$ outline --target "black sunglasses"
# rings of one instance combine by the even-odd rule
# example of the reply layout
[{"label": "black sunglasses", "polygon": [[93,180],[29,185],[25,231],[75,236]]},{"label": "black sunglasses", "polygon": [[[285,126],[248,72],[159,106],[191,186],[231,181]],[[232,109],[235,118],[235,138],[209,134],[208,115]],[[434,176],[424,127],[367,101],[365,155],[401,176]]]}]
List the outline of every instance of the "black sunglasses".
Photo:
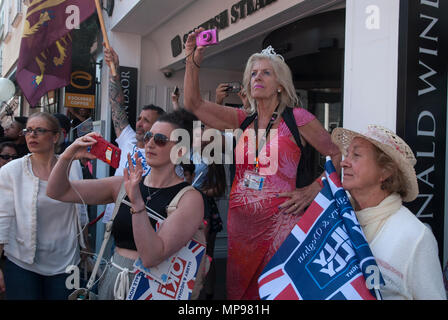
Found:
[{"label": "black sunglasses", "polygon": [[12,160],[17,159],[20,157],[17,155],[10,155],[6,154],[4,155],[0,155],[0,158],[4,160]]},{"label": "black sunglasses", "polygon": [[[157,133],[153,134],[153,133],[149,131],[147,132],[146,132],[143,138],[145,144],[149,142],[152,139],[150,138],[154,138],[154,143],[158,146],[162,147],[166,145],[169,141],[171,141],[166,135],[159,133]],[[177,141],[172,141],[174,142],[176,142]]]}]

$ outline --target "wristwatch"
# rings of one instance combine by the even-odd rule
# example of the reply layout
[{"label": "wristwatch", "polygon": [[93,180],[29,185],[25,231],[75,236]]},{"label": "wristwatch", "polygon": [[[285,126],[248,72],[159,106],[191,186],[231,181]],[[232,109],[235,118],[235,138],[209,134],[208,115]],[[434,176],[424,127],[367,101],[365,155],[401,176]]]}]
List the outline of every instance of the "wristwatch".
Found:
[{"label": "wristwatch", "polygon": [[142,209],[135,211],[131,206],[130,211],[130,212],[132,215],[140,213],[146,211],[146,208],[142,208]]}]

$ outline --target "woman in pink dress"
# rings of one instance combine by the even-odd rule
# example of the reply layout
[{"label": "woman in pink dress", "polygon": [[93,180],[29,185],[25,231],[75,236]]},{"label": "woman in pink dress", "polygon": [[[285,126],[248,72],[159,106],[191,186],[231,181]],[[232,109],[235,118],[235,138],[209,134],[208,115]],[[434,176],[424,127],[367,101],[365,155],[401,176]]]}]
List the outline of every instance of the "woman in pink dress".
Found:
[{"label": "woman in pink dress", "polygon": [[[219,105],[202,99],[199,86],[199,69],[205,47],[196,47],[196,36],[204,29],[200,28],[189,34],[186,44],[186,69],[184,81],[184,104],[186,109],[192,112],[205,124],[219,130],[238,129],[247,116],[256,112],[257,116],[238,140],[235,152],[236,170],[230,196],[228,224],[227,299],[260,299],[257,282],[262,270],[299,220],[304,210],[313,200],[321,188],[319,178],[304,188],[296,189],[296,174],[301,152],[281,115],[285,108],[297,106],[298,100],[293,83],[291,72],[282,57],[269,48],[251,56],[248,61],[244,75],[243,84],[250,106],[247,111]],[[334,164],[340,164],[341,155],[338,149],[332,142],[329,134],[312,114],[301,108],[294,108],[293,112],[296,123],[299,128],[303,145],[309,143],[322,154],[331,156]]]}]

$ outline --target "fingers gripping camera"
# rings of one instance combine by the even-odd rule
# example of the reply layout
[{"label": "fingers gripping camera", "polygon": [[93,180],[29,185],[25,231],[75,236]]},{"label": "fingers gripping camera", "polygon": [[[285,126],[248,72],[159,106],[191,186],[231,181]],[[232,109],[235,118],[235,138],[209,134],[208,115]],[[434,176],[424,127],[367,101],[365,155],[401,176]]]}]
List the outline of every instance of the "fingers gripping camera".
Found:
[{"label": "fingers gripping camera", "polygon": [[215,45],[219,43],[217,29],[209,29],[211,30],[207,30],[203,31],[197,35],[196,40],[196,45],[199,46],[206,46]]}]

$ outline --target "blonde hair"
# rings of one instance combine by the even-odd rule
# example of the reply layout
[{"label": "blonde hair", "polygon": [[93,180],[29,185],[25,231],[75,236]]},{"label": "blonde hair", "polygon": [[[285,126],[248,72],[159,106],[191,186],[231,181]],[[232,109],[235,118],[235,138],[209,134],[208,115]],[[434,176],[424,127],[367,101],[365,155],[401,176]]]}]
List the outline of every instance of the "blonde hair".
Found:
[{"label": "blonde hair", "polygon": [[251,94],[251,88],[250,84],[253,65],[255,62],[263,59],[269,61],[274,71],[276,78],[282,89],[280,93],[278,93],[279,99],[279,113],[281,114],[285,107],[292,107],[298,106],[299,102],[295,89],[290,68],[284,61],[282,56],[275,54],[271,54],[269,55],[261,53],[255,53],[248,59],[244,73],[243,82],[243,86],[250,104],[249,113],[254,113],[257,109],[256,101],[254,99]]}]

